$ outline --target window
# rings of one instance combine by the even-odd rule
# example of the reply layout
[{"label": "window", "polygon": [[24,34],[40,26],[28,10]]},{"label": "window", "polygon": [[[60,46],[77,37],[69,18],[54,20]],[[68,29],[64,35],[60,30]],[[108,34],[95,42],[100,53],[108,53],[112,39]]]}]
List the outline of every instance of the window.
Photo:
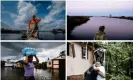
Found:
[{"label": "window", "polygon": [[74,59],[75,55],[75,51],[74,44],[68,43],[67,48],[68,50],[67,54],[68,56],[72,56]]},{"label": "window", "polygon": [[81,51],[82,55],[82,59],[88,59],[88,50],[87,46],[82,46],[82,53]]}]

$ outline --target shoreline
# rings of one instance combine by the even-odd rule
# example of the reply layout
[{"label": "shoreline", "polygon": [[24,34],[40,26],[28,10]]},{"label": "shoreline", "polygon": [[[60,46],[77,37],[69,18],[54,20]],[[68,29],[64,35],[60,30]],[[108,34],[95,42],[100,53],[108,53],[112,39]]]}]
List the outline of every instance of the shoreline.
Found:
[{"label": "shoreline", "polygon": [[[98,27],[96,26],[102,25],[109,26],[111,26],[107,28],[108,32],[109,30],[108,35],[113,36],[111,32],[114,32],[112,31],[111,30],[116,28],[118,30],[122,30],[122,31],[119,31],[123,33],[120,34],[119,35],[123,34],[124,35],[123,36],[119,36],[119,38],[114,36],[113,38],[111,37],[109,37],[109,40],[132,40],[132,37],[130,37],[126,36],[123,31],[123,30],[129,30],[128,31],[130,32],[125,32],[127,34],[131,35],[132,31],[131,32],[132,28],[131,27],[127,27],[127,29],[123,26],[132,26],[133,22],[130,20],[126,19],[122,19],[110,17],[104,16],[92,16],[94,17],[90,17],[90,21],[88,21],[88,22],[78,26],[80,27],[81,28],[74,27],[77,28],[76,31],[78,28],[78,31],[75,32],[79,34],[77,36],[75,33],[75,36],[70,34],[71,36],[72,37],[67,36],[69,37],[68,40],[92,40],[93,37],[91,33],[93,32],[91,31],[89,31],[89,29],[91,30],[92,28],[95,32],[96,28],[95,30],[93,26],[97,27],[98,30]],[[87,35],[84,35],[84,37],[79,33],[84,33],[83,30],[85,30],[85,31]],[[90,26],[92,27],[89,27],[89,22],[91,24]],[[86,27],[87,28],[83,29],[82,28]],[[81,32],[80,29],[82,29],[82,30]],[[87,31],[86,29],[88,29],[88,32]],[[118,27],[121,26],[120,28]],[[69,25],[68,27],[70,27]],[[117,31],[113,31],[115,32]],[[116,36],[118,36],[117,34]],[[120,23],[121,22],[123,23]],[[88,28],[87,27],[88,25]],[[89,33],[91,34],[88,34]]]},{"label": "shoreline", "polygon": [[114,18],[127,20],[132,20],[133,22],[133,17],[126,17],[122,16],[120,17],[108,17],[110,18]]},{"label": "shoreline", "polygon": [[69,35],[68,39],[71,39],[72,36],[71,35],[72,30],[77,26],[78,26],[85,23],[90,20],[90,17],[88,16],[67,16],[67,27],[68,37]]}]

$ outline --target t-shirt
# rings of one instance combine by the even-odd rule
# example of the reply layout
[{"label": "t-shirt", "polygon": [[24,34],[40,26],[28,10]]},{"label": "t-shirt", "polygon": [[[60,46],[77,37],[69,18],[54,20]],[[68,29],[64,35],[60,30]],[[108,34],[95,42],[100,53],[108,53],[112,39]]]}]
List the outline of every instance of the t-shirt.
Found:
[{"label": "t-shirt", "polygon": [[32,61],[31,63],[29,62],[28,64],[24,66],[24,70],[25,70],[24,76],[34,76],[34,65]]},{"label": "t-shirt", "polygon": [[106,40],[106,33],[104,32],[98,31],[95,36],[94,39],[97,40]]},{"label": "t-shirt", "polygon": [[[96,67],[104,74],[105,74],[105,70],[104,66],[99,66],[101,67]],[[99,75],[97,76],[97,80],[105,80],[105,78],[104,78]]]}]

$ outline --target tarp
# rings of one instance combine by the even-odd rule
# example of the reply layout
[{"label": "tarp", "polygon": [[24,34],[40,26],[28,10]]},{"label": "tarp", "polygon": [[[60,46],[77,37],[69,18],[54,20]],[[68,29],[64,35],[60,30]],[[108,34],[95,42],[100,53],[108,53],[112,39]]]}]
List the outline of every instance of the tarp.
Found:
[{"label": "tarp", "polygon": [[27,47],[22,50],[22,54],[25,55],[26,53],[27,56],[31,55],[35,55],[39,52],[34,48],[31,48]]}]

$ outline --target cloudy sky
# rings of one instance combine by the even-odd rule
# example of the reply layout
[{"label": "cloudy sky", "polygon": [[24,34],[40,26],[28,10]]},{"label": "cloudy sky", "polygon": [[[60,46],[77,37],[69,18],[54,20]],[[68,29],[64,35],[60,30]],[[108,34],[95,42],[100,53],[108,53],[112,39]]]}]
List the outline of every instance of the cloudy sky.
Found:
[{"label": "cloudy sky", "polygon": [[97,16],[109,16],[110,14],[114,16],[133,16],[133,0],[76,0],[78,1],[72,0],[68,0],[67,3],[67,11],[68,15],[82,15]]},{"label": "cloudy sky", "polygon": [[42,30],[49,30],[57,28],[63,28],[64,30],[65,26],[65,2],[63,1],[2,1],[1,4],[1,11],[2,9],[1,14],[2,14],[1,19],[2,17],[1,23],[2,28],[13,29],[21,29],[26,30],[27,28],[28,23],[34,13],[35,14],[41,19],[41,22],[39,24],[39,29]]},{"label": "cloudy sky", "polygon": [[56,57],[58,56],[60,52],[65,50],[65,43],[63,42],[2,42],[1,45],[1,60],[5,60],[10,59],[12,61],[16,61],[25,59],[24,58],[24,56],[22,54],[22,49],[26,47],[34,48],[40,51],[37,53],[37,57],[39,58],[39,62],[41,62],[45,61],[49,58],[51,59]]}]

